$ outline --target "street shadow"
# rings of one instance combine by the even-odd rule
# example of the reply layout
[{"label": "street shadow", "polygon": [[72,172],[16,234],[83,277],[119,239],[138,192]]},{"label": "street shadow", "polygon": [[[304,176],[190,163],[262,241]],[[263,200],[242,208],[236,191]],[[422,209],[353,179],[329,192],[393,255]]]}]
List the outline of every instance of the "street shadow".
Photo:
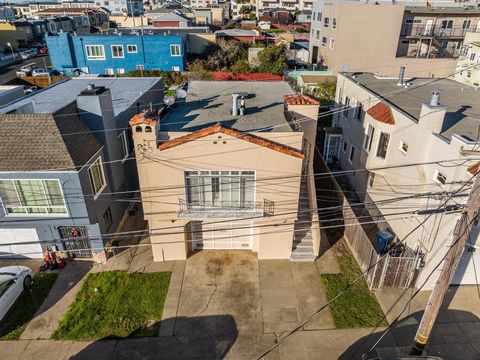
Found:
[{"label": "street shadow", "polygon": [[[233,317],[229,315],[216,315],[212,316],[206,316],[169,318],[153,325],[154,328],[160,326],[160,333],[168,333],[168,336],[148,337],[135,337],[143,332],[142,328],[132,332],[128,338],[107,337],[90,344],[79,352],[71,357],[72,360],[111,359],[185,359],[224,359],[230,351],[237,338],[238,334],[236,323]],[[174,330],[173,335],[170,330]]]},{"label": "street shadow", "polygon": [[[446,360],[455,360],[480,359],[480,354],[477,348],[471,345],[478,339],[478,332],[480,328],[480,319],[474,314],[470,312],[459,310],[443,309],[440,312],[424,352],[430,356],[436,356]],[[399,358],[400,355],[407,355],[413,342],[423,311],[419,311],[404,318],[397,322],[387,334],[383,337],[375,348],[365,359],[370,359],[387,358]],[[380,338],[383,334],[383,330],[368,335],[360,339],[350,346],[339,358],[339,360],[353,360],[362,359],[363,354],[367,354],[372,347]]]}]

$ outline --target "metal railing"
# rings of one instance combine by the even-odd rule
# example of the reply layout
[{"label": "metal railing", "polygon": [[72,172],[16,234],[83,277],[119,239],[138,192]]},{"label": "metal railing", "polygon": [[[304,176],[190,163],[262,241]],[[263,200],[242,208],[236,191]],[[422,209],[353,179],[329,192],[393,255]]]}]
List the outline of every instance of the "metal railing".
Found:
[{"label": "metal railing", "polygon": [[239,201],[200,202],[189,203],[179,197],[178,202],[178,211],[179,215],[186,215],[190,214],[194,215],[201,214],[215,214],[219,216],[237,216],[252,213],[259,213],[263,216],[274,216],[274,202],[265,198],[263,202]]},{"label": "metal railing", "polygon": [[466,33],[471,30],[469,28],[457,27],[445,28],[440,25],[416,24],[403,24],[402,26],[400,36],[421,36],[445,38],[454,37],[464,37]]}]

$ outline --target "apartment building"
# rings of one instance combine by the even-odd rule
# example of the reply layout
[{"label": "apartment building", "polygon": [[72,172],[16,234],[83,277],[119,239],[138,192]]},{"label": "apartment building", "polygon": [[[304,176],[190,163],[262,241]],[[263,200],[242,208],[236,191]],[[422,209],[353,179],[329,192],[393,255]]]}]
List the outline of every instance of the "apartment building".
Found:
[{"label": "apartment building", "polygon": [[279,8],[284,9],[291,11],[296,11],[311,10],[313,6],[314,0],[257,0],[257,5],[260,12],[271,9],[275,9]]},{"label": "apartment building", "polygon": [[184,71],[185,43],[183,36],[173,35],[123,35],[119,33],[115,35],[81,35],[62,33],[58,35],[46,36],[46,40],[53,69],[69,73],[75,72],[110,75],[121,74],[134,70],[151,70],[156,69],[163,70]]},{"label": "apartment building", "polygon": [[407,3],[371,2],[340,0],[314,2],[310,39],[310,61],[318,66],[335,72],[342,71],[368,71],[387,76],[396,76],[399,66],[406,66],[407,76],[438,77],[454,73],[460,48],[466,33],[470,31],[480,31],[480,9],[467,7],[457,3],[453,6],[446,7],[424,6],[411,6]]},{"label": "apartment building", "polygon": [[98,261],[104,261],[104,244],[112,239],[107,235],[116,230],[129,205],[127,191],[139,189],[135,163],[132,158],[133,142],[127,129],[130,118],[145,108],[158,110],[163,98],[163,84],[160,78],[132,78],[112,79],[83,77],[69,79],[6,104],[0,108],[0,135],[3,140],[0,146],[0,255],[27,258],[43,258],[43,251],[47,246],[66,251],[72,257],[94,258]]},{"label": "apartment building", "polygon": [[95,0],[95,6],[102,7],[109,10],[112,15],[126,15],[130,17],[133,16],[138,16],[142,14],[144,10],[143,1],[141,0]]},{"label": "apartment building", "polygon": [[467,85],[478,87],[480,86],[480,32],[470,32],[465,35],[464,42],[460,50],[460,56],[457,63],[457,67],[453,78],[457,81]]},{"label": "apartment building", "polygon": [[[452,239],[452,233],[462,207],[466,203],[471,185],[450,197],[475,173],[478,166],[478,123],[477,116],[479,109],[478,94],[476,90],[449,79],[400,78],[381,77],[371,73],[338,73],[336,102],[340,108],[333,117],[334,129],[329,129],[325,139],[324,157],[328,163],[337,163],[341,169],[349,171],[345,174],[361,201],[365,201],[367,209],[381,230],[387,230],[406,242],[405,254],[417,254],[423,259],[425,266],[418,276],[417,284],[422,284],[431,270],[445,254]],[[478,262],[480,258],[477,252],[472,251],[478,243],[478,231],[475,227],[469,246],[465,250],[457,273],[454,280],[454,284],[475,284],[474,260]],[[436,272],[425,287],[432,288],[438,275]]]},{"label": "apartment building", "polygon": [[36,2],[29,2],[23,3],[11,4],[11,7],[15,9],[18,17],[30,18],[37,12],[42,10],[60,8],[90,8],[99,7],[92,1],[74,1],[52,2]]},{"label": "apartment building", "polygon": [[84,7],[82,8],[78,7],[72,8],[51,8],[35,12],[31,17],[35,19],[46,19],[58,17],[70,17],[75,20],[81,17],[81,25],[87,23],[88,26],[101,27],[104,23],[108,21],[109,17],[109,13],[105,9],[97,8],[88,8]]},{"label": "apartment building", "polygon": [[186,259],[190,252],[206,249],[240,249],[255,251],[260,259],[286,259],[312,261],[318,256],[320,236],[316,211],[316,198],[313,177],[312,147],[315,143],[316,127],[319,105],[318,101],[302,95],[295,95],[286,82],[192,81],[187,84],[187,98],[160,118],[146,111],[130,120],[136,152],[136,158],[145,217],[149,224],[154,261]]}]

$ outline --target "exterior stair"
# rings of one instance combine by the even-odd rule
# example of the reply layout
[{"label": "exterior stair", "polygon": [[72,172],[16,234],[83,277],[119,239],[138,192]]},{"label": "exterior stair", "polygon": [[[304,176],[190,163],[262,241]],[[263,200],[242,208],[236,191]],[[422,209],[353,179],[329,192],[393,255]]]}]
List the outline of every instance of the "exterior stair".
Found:
[{"label": "exterior stair", "polygon": [[294,226],[294,236],[291,257],[291,261],[313,261],[316,259],[313,248],[313,242],[311,230],[311,215],[309,207],[308,194],[306,178],[302,177],[297,219]]}]

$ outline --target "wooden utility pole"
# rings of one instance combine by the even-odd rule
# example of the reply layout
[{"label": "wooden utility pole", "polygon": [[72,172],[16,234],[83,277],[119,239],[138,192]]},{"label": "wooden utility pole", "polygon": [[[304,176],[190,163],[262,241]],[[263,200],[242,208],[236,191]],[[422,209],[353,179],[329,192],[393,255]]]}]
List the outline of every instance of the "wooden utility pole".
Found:
[{"label": "wooden utility pole", "polygon": [[470,234],[470,227],[480,208],[480,176],[478,174],[467,202],[466,207],[456,225],[450,250],[444,261],[439,278],[426,306],[425,310],[414,340],[414,343],[410,351],[410,355],[422,355],[423,351],[428,340],[435,322],[449,285],[454,275],[460,259]]}]

